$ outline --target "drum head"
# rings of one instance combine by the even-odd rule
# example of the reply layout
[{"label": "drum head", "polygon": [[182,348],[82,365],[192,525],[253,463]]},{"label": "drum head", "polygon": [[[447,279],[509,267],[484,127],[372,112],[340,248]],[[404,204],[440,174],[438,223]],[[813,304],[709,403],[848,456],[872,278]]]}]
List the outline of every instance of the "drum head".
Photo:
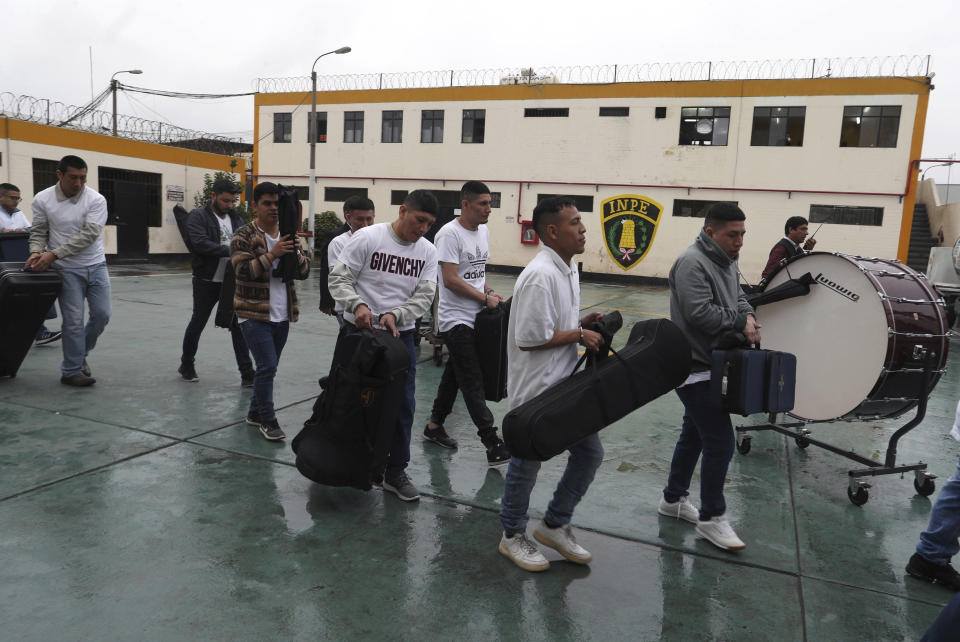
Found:
[{"label": "drum head", "polygon": [[850,413],[866,399],[884,368],[888,341],[888,325],[882,302],[874,285],[855,263],[844,257],[823,253],[814,253],[795,258],[772,276],[767,289],[809,272],[817,282],[811,285],[809,294],[757,307],[763,348],[793,353],[797,358],[796,405],[790,414],[801,419],[815,421],[835,419]]}]

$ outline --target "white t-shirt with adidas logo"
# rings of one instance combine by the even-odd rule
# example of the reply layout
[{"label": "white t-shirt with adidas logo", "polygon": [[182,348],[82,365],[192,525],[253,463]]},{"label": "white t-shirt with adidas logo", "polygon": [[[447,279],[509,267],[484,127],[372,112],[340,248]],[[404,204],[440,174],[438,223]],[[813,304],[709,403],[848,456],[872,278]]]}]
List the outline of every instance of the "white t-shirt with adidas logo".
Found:
[{"label": "white t-shirt with adidas logo", "polygon": [[[467,230],[458,219],[454,219],[442,227],[437,233],[434,240],[437,250],[438,262],[458,264],[457,273],[466,283],[479,292],[484,292],[486,263],[489,257],[489,231],[486,225],[479,225],[476,231]],[[439,286],[439,302],[438,311],[439,331],[444,332],[460,324],[474,328],[475,318],[484,305],[479,301],[461,296],[444,286],[441,270],[438,274]]]}]

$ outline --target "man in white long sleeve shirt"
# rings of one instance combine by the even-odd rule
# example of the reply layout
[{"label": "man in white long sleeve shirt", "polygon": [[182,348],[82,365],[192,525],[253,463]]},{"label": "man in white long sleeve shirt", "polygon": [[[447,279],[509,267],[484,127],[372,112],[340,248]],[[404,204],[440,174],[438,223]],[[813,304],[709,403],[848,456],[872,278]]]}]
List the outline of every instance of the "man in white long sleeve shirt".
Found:
[{"label": "man in white long sleeve shirt", "polygon": [[435,222],[438,206],[436,197],[427,190],[415,190],[409,194],[399,209],[399,218],[391,223],[377,224],[357,230],[340,254],[338,263],[332,267],[328,281],[331,295],[343,309],[346,333],[378,327],[387,329],[404,342],[410,357],[405,394],[398,416],[385,470],[383,488],[405,501],[419,500],[419,492],[404,473],[411,454],[409,449],[415,404],[415,383],[416,357],[414,343],[415,322],[431,307],[436,290],[437,272],[437,250],[423,236]]},{"label": "man in white long sleeve shirt", "polygon": [[[62,320],[62,335],[63,355],[61,383],[73,386],[85,387],[95,383],[86,360],[109,321],[111,310],[111,291],[101,232],[107,220],[107,205],[104,197],[86,185],[87,165],[80,157],[69,155],[60,160],[57,171],[58,182],[35,196],[32,203],[33,223],[30,230],[30,256],[25,265],[28,270],[43,271],[52,267],[60,273],[62,286],[59,298]],[[88,322],[84,325],[83,314],[85,301],[89,308]]]}]

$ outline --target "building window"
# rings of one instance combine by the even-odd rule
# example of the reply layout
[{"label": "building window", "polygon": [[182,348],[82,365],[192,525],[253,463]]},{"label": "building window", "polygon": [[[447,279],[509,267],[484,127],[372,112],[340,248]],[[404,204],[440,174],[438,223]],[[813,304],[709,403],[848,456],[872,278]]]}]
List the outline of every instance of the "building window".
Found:
[{"label": "building window", "polygon": [[443,143],[443,138],[444,110],[422,110],[421,131],[421,143]]},{"label": "building window", "polygon": [[599,107],[599,116],[604,117],[625,117],[629,116],[629,107]]},{"label": "building window", "polygon": [[58,182],[56,171],[59,164],[57,160],[40,159],[32,158],[33,192],[34,195],[47,188],[52,186]]},{"label": "building window", "polygon": [[547,199],[557,197],[568,198],[574,200],[578,211],[583,212],[593,212],[593,197],[591,196],[572,195],[560,194],[537,194],[537,204]]},{"label": "building window", "polygon": [[324,200],[330,202],[344,202],[350,197],[356,195],[367,199],[368,188],[345,187],[324,187]]},{"label": "building window", "polygon": [[[402,205],[408,194],[408,190],[391,190],[391,205]],[[491,208],[500,208],[501,192],[491,192]],[[452,194],[457,194],[456,199],[459,199],[459,193],[460,192],[449,192]],[[458,200],[454,207],[459,208],[461,203]],[[434,191],[435,196],[440,193],[438,192]]]},{"label": "building window", "polygon": [[473,110],[463,110],[462,137],[462,143],[483,143],[485,134],[485,109],[475,109]]},{"label": "building window", "polygon": [[524,117],[569,117],[569,108],[524,108]]},{"label": "building window", "polygon": [[[316,121],[317,143],[323,143],[327,142],[327,112],[316,112]],[[307,123],[307,142],[310,143],[310,130],[309,116],[308,114]]]},{"label": "building window", "polygon": [[735,206],[739,203],[735,201],[689,200],[675,199],[673,206],[673,216],[678,217],[686,217],[705,218],[707,210],[713,205],[719,202],[726,203]]},{"label": "building window", "polygon": [[344,143],[363,143],[364,115],[364,111],[347,111],[344,115]]},{"label": "building window", "polygon": [[754,107],[754,113],[751,146],[802,146],[805,120],[805,107]]},{"label": "building window", "polygon": [[274,113],[274,119],[273,130],[275,143],[289,143],[292,139],[292,113]]},{"label": "building window", "polygon": [[881,226],[883,218],[883,207],[867,207],[820,205],[810,205],[809,218],[810,223],[820,223],[867,226]]},{"label": "building window", "polygon": [[381,143],[398,143],[402,142],[402,120],[403,114],[402,110],[384,110],[382,113],[382,134]]},{"label": "building window", "polygon": [[872,147],[893,148],[897,147],[897,141],[901,109],[901,106],[844,106],[841,132],[840,147]]},{"label": "building window", "polygon": [[309,201],[309,186],[283,186],[285,187],[289,187],[295,190],[298,200],[303,201]]},{"label": "building window", "polygon": [[681,118],[679,138],[679,145],[727,145],[730,116],[730,107],[682,107],[681,112]]}]

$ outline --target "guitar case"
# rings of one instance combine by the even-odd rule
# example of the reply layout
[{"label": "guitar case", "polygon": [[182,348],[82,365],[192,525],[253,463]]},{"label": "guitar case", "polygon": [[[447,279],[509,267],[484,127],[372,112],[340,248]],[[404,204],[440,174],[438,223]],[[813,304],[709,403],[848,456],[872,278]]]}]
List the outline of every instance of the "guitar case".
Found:
[{"label": "guitar case", "polygon": [[23,263],[0,262],[0,376],[14,377],[34,342],[35,336],[51,308],[61,289],[61,275],[53,268],[41,272],[23,271]]},{"label": "guitar case", "polygon": [[502,423],[505,442],[512,455],[520,458],[543,461],[550,459],[584,438],[608,426],[649,402],[676,388],[688,377],[691,365],[691,348],[681,330],[668,319],[656,319],[636,323],[632,329],[626,346],[606,359],[572,375],[507,413]]},{"label": "guitar case", "polygon": [[511,299],[507,299],[493,309],[484,307],[476,316],[474,328],[475,332],[477,352],[481,369],[486,401],[498,402],[507,396],[507,343],[509,316]]}]

